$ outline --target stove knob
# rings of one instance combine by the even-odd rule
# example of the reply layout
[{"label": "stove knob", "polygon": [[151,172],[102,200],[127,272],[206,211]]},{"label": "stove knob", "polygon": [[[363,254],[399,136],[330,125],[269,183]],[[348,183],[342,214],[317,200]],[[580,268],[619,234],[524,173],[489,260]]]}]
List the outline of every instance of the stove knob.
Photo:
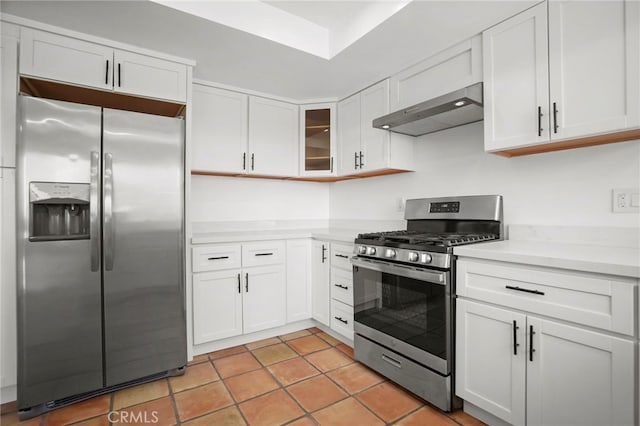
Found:
[{"label": "stove knob", "polygon": [[393,258],[396,257],[396,251],[393,249],[387,249],[385,253],[385,257],[389,258]]},{"label": "stove knob", "polygon": [[376,253],[376,248],[374,247],[368,247],[367,250],[367,254],[370,255],[375,255]]},{"label": "stove knob", "polygon": [[417,262],[419,258],[419,257],[418,253],[414,252],[409,252],[408,255],[408,260],[412,262]]},{"label": "stove knob", "polygon": [[432,259],[432,257],[430,254],[426,253],[422,253],[420,257],[420,262],[423,263],[428,264],[426,263],[431,263]]},{"label": "stove knob", "polygon": [[366,246],[359,246],[358,249],[358,254],[366,254],[367,249]]}]

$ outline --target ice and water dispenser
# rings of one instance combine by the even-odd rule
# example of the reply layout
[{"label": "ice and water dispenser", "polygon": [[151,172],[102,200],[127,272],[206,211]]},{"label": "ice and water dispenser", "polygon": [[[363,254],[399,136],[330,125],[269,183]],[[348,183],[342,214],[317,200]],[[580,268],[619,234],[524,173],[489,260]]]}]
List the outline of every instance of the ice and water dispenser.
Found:
[{"label": "ice and water dispenser", "polygon": [[90,239],[90,184],[75,183],[30,182],[29,187],[30,219],[30,241],[46,241],[84,239]]}]

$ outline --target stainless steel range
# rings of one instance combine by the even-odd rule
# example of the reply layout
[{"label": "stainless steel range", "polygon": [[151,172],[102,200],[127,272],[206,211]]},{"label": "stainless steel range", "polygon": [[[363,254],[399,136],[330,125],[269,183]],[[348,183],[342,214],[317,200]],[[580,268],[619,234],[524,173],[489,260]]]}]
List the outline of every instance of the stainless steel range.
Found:
[{"label": "stainless steel range", "polygon": [[357,255],[352,258],[354,282],[354,340],[355,358],[443,410],[450,411],[461,404],[454,392],[455,292],[455,257],[452,250],[456,246],[503,239],[503,227],[502,196],[491,195],[419,199],[408,200],[405,208],[406,230],[360,234],[355,241]]}]

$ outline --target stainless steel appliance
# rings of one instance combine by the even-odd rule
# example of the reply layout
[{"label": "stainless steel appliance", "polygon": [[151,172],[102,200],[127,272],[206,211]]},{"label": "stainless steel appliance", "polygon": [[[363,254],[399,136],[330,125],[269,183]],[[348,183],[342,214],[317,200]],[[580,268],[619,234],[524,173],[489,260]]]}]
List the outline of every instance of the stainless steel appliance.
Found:
[{"label": "stainless steel appliance", "polygon": [[461,404],[454,391],[455,291],[455,261],[453,246],[503,239],[502,210],[502,197],[493,195],[419,199],[407,200],[406,207],[407,230],[360,234],[355,241],[357,255],[352,258],[354,283],[354,346],[355,358],[443,410],[450,411]]},{"label": "stainless steel appliance", "polygon": [[471,86],[434,98],[378,118],[372,121],[373,127],[413,136],[418,136],[483,120],[483,83],[477,83]]},{"label": "stainless steel appliance", "polygon": [[168,375],[181,374],[186,363],[186,337],[183,271],[184,129],[183,120],[30,97],[19,96],[18,177],[17,181],[18,215],[18,403],[21,418],[29,418],[42,412],[124,386]]}]

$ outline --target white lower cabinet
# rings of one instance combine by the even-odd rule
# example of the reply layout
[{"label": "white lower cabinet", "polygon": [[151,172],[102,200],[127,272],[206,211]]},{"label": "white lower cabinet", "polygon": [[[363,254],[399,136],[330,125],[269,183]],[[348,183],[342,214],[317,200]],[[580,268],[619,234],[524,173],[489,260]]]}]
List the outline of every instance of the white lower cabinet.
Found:
[{"label": "white lower cabinet", "polygon": [[232,270],[193,274],[193,321],[194,345],[242,334],[243,330],[243,299],[241,291],[241,270]]},{"label": "white lower cabinet", "polygon": [[[286,267],[284,261],[285,241],[267,241],[238,244],[224,244],[193,248],[193,271],[202,270],[203,257],[208,252],[212,262],[223,262],[208,264],[205,268],[212,272],[197,272],[193,274],[193,293],[194,345],[283,325],[287,322],[286,297]],[[228,262],[237,253],[242,253],[242,267],[228,269]]]},{"label": "white lower cabinet", "polygon": [[313,313],[313,318],[352,341],[354,332],[353,323],[353,284],[352,267],[350,261],[353,251],[353,245],[317,240],[313,240],[312,245],[312,283],[313,293],[312,297]]},{"label": "white lower cabinet", "polygon": [[310,239],[297,239],[286,241],[286,314],[287,322],[292,322],[307,319],[312,317],[311,301],[312,297],[311,253],[312,247]]},{"label": "white lower cabinet", "polygon": [[330,250],[331,257],[330,268],[331,325],[333,330],[351,340],[353,340],[354,329],[353,322],[354,313],[353,304],[353,273],[350,258],[353,254],[353,245],[349,244],[331,243]]},{"label": "white lower cabinet", "polygon": [[[637,425],[636,413],[637,395],[634,382],[637,370],[633,307],[633,297],[617,301],[617,294],[633,294],[635,287],[634,281],[583,273],[561,272],[539,268],[486,262],[458,260],[458,297],[456,305],[456,394],[469,403],[510,424],[534,426],[543,425]],[[583,304],[583,311],[572,318],[550,318],[546,306],[560,306],[564,290],[573,286],[576,280],[582,280],[582,295],[576,294],[570,303]],[[603,288],[610,288],[611,321],[603,322],[602,331],[595,330],[592,326],[582,325],[580,320],[591,321],[590,315],[601,306],[596,303]],[[497,306],[493,304],[512,299],[514,304],[530,302],[529,309]],[[501,299],[496,281],[512,293],[509,299]],[[608,331],[606,323],[625,330],[626,338]],[[543,289],[543,284],[551,277],[555,277],[554,284]],[[483,300],[467,300],[471,293]],[[494,289],[482,294],[481,288]],[[615,286],[630,289],[630,293]]]},{"label": "white lower cabinet", "polygon": [[7,402],[11,392],[4,394],[4,390],[17,384],[17,328],[16,323],[17,319],[16,310],[16,224],[15,209],[15,168],[0,168],[0,311],[2,315],[0,323],[0,388],[3,388],[2,402]]},{"label": "white lower cabinet", "polygon": [[525,412],[525,316],[510,310],[492,307],[484,304],[458,299],[456,308],[456,394],[467,401],[511,424],[524,424]]},{"label": "white lower cabinet", "polygon": [[328,241],[312,240],[312,247],[311,265],[312,273],[312,318],[325,325],[330,326],[330,292],[329,281],[330,275],[329,252],[329,245]]},{"label": "white lower cabinet", "polygon": [[248,268],[244,270],[243,315],[243,333],[248,333],[284,325],[286,321],[286,293],[285,270],[284,265],[267,266]]}]

